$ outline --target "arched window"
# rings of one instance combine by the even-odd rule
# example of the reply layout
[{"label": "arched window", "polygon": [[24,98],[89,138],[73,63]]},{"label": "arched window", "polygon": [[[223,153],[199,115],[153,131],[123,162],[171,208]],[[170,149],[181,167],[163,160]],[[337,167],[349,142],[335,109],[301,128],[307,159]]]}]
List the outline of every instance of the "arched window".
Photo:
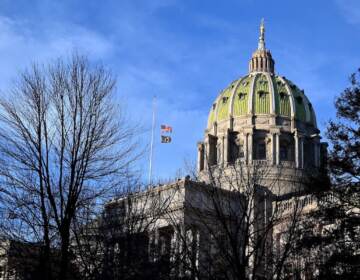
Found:
[{"label": "arched window", "polygon": [[261,90],[259,91],[258,92],[259,98],[262,99],[262,98],[266,98],[266,96],[267,92]]},{"label": "arched window", "polygon": [[240,100],[244,100],[246,96],[246,93],[240,92],[239,94],[238,92],[238,97]]}]

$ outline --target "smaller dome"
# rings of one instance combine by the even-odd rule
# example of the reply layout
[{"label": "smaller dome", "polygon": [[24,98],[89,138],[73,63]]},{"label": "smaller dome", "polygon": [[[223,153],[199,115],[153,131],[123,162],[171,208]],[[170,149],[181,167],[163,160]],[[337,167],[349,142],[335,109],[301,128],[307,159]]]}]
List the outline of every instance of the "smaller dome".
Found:
[{"label": "smaller dome", "polygon": [[208,128],[212,127],[214,122],[218,123],[232,118],[243,117],[251,115],[274,115],[297,120],[303,122],[316,128],[317,127],[315,114],[311,103],[302,90],[289,80],[284,77],[279,76],[266,72],[255,72],[247,75],[234,81],[226,88],[222,91],[213,104],[209,114],[208,123]]}]

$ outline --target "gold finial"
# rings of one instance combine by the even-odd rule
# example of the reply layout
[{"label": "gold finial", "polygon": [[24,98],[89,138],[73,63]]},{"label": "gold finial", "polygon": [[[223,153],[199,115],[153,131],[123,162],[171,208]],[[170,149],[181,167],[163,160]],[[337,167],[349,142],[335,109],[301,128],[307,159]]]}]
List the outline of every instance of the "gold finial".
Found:
[{"label": "gold finial", "polygon": [[258,48],[260,50],[265,50],[265,31],[264,18],[262,18],[260,26],[260,35],[259,39]]}]

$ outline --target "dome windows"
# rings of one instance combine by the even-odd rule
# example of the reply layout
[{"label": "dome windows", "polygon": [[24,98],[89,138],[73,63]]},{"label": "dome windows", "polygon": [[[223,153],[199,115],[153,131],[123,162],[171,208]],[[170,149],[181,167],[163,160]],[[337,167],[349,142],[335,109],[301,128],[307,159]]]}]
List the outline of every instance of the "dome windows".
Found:
[{"label": "dome windows", "polygon": [[239,94],[238,92],[238,97],[240,100],[244,100],[246,97],[246,93],[240,92]]},{"label": "dome windows", "polygon": [[283,100],[287,98],[288,95],[286,94],[288,93],[282,92],[279,93],[281,99],[283,99]]},{"label": "dome windows", "polygon": [[261,91],[258,91],[259,98],[263,99],[264,97],[265,99],[267,94],[269,94],[265,91],[259,90]]},{"label": "dome windows", "polygon": [[267,85],[268,82],[265,80],[259,80],[259,84],[262,85]]},{"label": "dome windows", "polygon": [[[280,76],[273,76],[266,74],[256,72],[241,78],[229,84],[225,90],[221,91],[219,95],[212,105],[209,111],[208,124],[208,128],[211,129],[214,122],[229,120],[233,117],[236,118],[245,118],[250,116],[250,114],[257,115],[262,115],[254,121],[259,123],[264,122],[265,115],[273,114],[280,117],[275,121],[283,122],[282,117],[289,118],[294,117],[299,124],[304,123],[309,124],[316,128],[316,116],[306,96],[302,93],[300,88],[290,81],[284,79]],[[292,122],[288,118],[287,123]]]}]

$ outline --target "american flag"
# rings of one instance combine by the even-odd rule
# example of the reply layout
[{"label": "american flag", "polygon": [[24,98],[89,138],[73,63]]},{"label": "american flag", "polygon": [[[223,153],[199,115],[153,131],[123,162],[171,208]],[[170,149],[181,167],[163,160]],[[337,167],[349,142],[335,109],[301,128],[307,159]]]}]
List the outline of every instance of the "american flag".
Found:
[{"label": "american flag", "polygon": [[161,132],[164,133],[162,132],[167,132],[172,133],[172,127],[167,125],[161,125]]}]

